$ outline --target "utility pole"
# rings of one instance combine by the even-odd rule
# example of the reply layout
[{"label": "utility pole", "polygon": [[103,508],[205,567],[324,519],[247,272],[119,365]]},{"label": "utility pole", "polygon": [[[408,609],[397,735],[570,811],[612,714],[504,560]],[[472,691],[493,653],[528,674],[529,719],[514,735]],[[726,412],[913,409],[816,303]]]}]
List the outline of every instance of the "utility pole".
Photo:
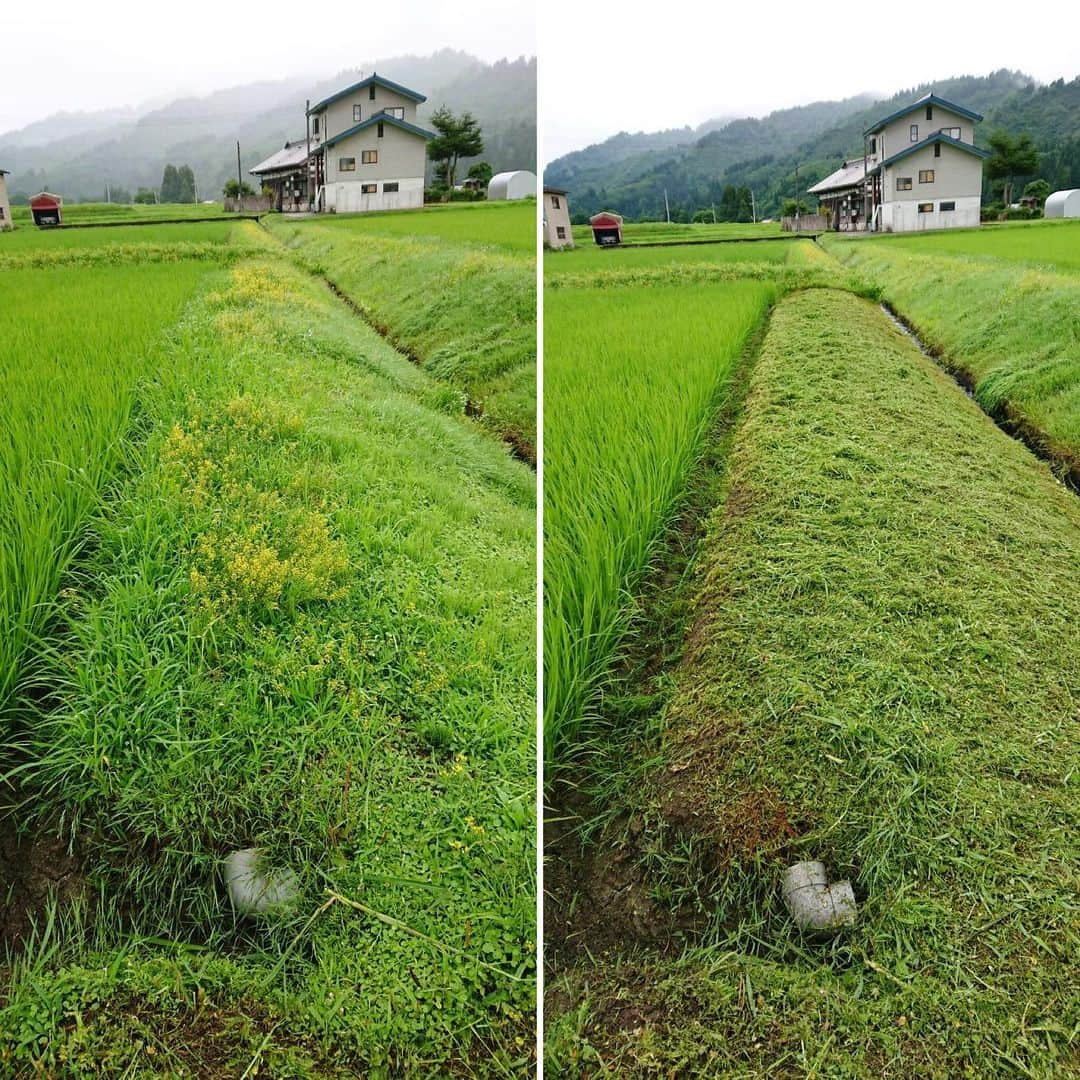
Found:
[{"label": "utility pole", "polygon": [[665,186],[664,193],[665,201],[665,205],[666,221],[670,224],[671,220],[670,215],[670,211],[668,199],[668,192]]},{"label": "utility pole", "polygon": [[310,99],[306,99],[306,143],[307,157],[305,162],[306,192],[310,212],[314,204],[314,185],[312,181],[311,154],[311,134],[310,111]]},{"label": "utility pole", "polygon": [[107,205],[111,203],[110,189],[109,183],[107,180],[105,186],[106,201]]},{"label": "utility pole", "polygon": [[752,220],[756,225],[756,203],[754,194],[752,189],[750,189],[750,194],[752,206]]},{"label": "utility pole", "polygon": [[243,186],[241,164],[240,143],[238,139],[237,144],[237,170],[238,188],[237,195],[239,202],[239,208],[242,213],[243,210],[243,199],[242,190]]},{"label": "utility pole", "polygon": [[714,225],[717,224],[715,208],[715,203],[712,203],[711,206],[713,222]]},{"label": "utility pole", "polygon": [[795,169],[795,217],[796,231],[801,231],[799,195],[798,170],[798,165],[796,162]]}]

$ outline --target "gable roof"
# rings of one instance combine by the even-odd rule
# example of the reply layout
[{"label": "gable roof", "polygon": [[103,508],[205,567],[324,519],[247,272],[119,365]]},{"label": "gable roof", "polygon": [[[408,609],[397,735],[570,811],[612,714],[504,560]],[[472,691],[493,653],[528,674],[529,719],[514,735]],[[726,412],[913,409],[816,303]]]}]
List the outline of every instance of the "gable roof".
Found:
[{"label": "gable roof", "polygon": [[250,174],[258,175],[284,169],[294,169],[303,165],[307,158],[307,151],[306,140],[297,140],[290,142],[286,142],[284,148],[276,152],[268,158],[248,170]]},{"label": "gable roof", "polygon": [[374,72],[372,75],[333,94],[311,107],[308,111],[308,115],[319,112],[333,102],[358,90],[364,89],[373,84],[378,85],[412,99],[418,103],[422,103],[427,100],[425,96],[417,92],[378,75]]},{"label": "gable roof", "polygon": [[857,186],[864,181],[866,176],[864,159],[860,158],[844,162],[841,168],[830,174],[813,186],[808,189],[808,194],[816,194],[849,188]]},{"label": "gable roof", "polygon": [[925,147],[935,143],[943,143],[984,159],[992,156],[990,152],[972,144],[963,142],[941,132],[937,132],[926,139],[910,145],[903,150],[882,161],[877,168],[882,169],[905,158],[911,154]]},{"label": "gable roof", "polygon": [[929,105],[934,105],[976,122],[983,120],[983,116],[964,107],[951,102],[931,92],[885,117],[863,132],[864,137],[876,133],[893,121]]},{"label": "gable roof", "polygon": [[328,148],[345,139],[377,123],[386,123],[426,139],[432,139],[436,137],[435,133],[381,111],[355,125],[324,141],[321,146]]}]

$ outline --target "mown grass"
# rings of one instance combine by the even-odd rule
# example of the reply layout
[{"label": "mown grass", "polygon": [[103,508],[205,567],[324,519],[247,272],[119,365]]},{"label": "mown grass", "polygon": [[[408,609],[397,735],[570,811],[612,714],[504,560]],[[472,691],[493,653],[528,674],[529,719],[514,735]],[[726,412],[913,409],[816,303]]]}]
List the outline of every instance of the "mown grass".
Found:
[{"label": "mown grass", "polygon": [[85,539],[80,529],[98,502],[103,485],[124,457],[123,436],[131,419],[140,381],[156,381],[161,375],[148,355],[154,342],[181,311],[213,266],[200,261],[173,265],[107,268],[88,273],[78,269],[0,271],[0,341],[0,376],[5,390],[0,419],[0,709],[23,674],[28,653],[55,611],[62,576]]},{"label": "mown grass", "polygon": [[[898,234],[873,238],[872,243],[934,255],[955,255],[1015,262],[1073,273],[1080,271],[1080,222],[1069,220],[1034,221],[988,226],[975,229],[937,231],[924,234]],[[861,236],[858,242],[866,242]]]},{"label": "mown grass", "polygon": [[0,257],[32,251],[52,252],[63,250],[94,248],[115,245],[148,244],[156,245],[183,242],[203,244],[227,244],[239,223],[226,219],[204,222],[136,225],[126,224],[90,229],[53,229],[23,228],[0,234]]},{"label": "mown grass", "polygon": [[[828,247],[850,268],[879,284],[887,301],[919,329],[921,336],[942,354],[943,361],[972,383],[977,400],[989,412],[1017,423],[1034,443],[1041,444],[1061,472],[1080,485],[1080,275],[1054,272],[1016,264],[1006,257],[991,259],[932,254],[890,240],[832,244]],[[1063,229],[1049,222],[1044,227],[1015,230],[989,235],[991,242],[1010,245],[1027,236],[1080,236],[1080,231],[1068,222]],[[979,233],[958,238],[960,243],[975,243]]]},{"label": "mown grass", "polygon": [[[758,223],[696,223],[643,222],[639,223],[623,223],[623,244],[676,240],[683,241],[749,238],[763,236],[782,235],[780,222]],[[573,225],[572,234],[576,245],[595,245],[591,226],[587,225]]]},{"label": "mown grass", "polygon": [[[714,513],[696,577],[683,660],[657,692],[664,702],[658,743],[640,748],[641,771],[608,780],[638,822],[633,842],[649,869],[655,900],[666,910],[689,906],[706,925],[696,945],[673,960],[632,952],[569,970],[552,989],[560,1002],[548,1038],[549,1067],[562,1076],[588,1075],[1065,1076],[1076,1067],[1077,801],[1080,595],[1073,586],[1080,563],[1080,506],[1021,445],[1003,434],[873,306],[847,294],[814,291],[779,302],[757,364],[732,458],[729,497]],[[782,866],[803,858],[823,858],[835,878],[851,877],[861,908],[856,927],[828,943],[798,938],[779,899]]]},{"label": "mown grass", "polygon": [[[461,415],[460,401],[403,359],[315,280],[273,252],[226,269],[149,358],[171,380],[144,393],[139,437],[123,478],[89,528],[93,542],[68,578],[64,638],[48,649],[38,679],[47,705],[19,733],[20,781],[38,797],[22,811],[26,824],[78,836],[92,887],[104,897],[95,931],[42,945],[10,970],[0,1024],[8,1067],[82,1076],[186,1071],[192,1075],[239,1075],[258,1064],[281,1076],[520,1073],[530,1060],[534,976],[534,475]],[[237,926],[222,896],[218,861],[227,851],[252,844],[299,875],[303,895],[295,911]]]},{"label": "mown grass", "polygon": [[537,207],[535,198],[520,200],[439,205],[427,206],[413,211],[362,213],[347,215],[326,215],[321,221],[360,236],[370,235],[408,238],[412,239],[424,237],[448,241],[458,245],[474,245],[508,250],[520,254],[534,255],[537,247]]},{"label": "mown grass", "polygon": [[[386,214],[369,227],[360,215],[335,222],[270,220],[273,233],[312,270],[324,276],[355,302],[395,345],[415,357],[428,374],[464,395],[484,426],[512,443],[524,458],[536,460],[536,287],[533,248],[526,253],[462,242],[457,235],[513,237],[521,232],[525,216],[536,213],[534,204],[494,204]],[[446,235],[427,234],[434,222]],[[379,235],[374,229],[393,229],[394,235]]]},{"label": "mown grass", "polygon": [[547,759],[553,765],[582,737],[629,619],[632,593],[696,455],[703,430],[730,377],[743,343],[778,291],[769,283],[745,281],[686,288],[660,282],[648,288],[555,289],[545,296],[545,378],[544,736]]},{"label": "mown grass", "polygon": [[786,262],[792,245],[811,241],[794,241],[790,242],[771,241],[759,243],[723,243],[635,249],[631,247],[601,248],[594,245],[556,251],[544,251],[544,276],[649,267],[672,267],[689,263],[718,264],[733,262],[750,262],[776,264]]}]

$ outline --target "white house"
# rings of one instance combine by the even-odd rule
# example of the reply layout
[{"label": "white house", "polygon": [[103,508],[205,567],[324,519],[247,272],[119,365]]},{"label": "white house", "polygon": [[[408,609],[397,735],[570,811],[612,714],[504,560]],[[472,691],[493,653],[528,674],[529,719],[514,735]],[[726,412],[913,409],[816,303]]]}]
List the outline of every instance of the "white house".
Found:
[{"label": "white house", "polygon": [[535,197],[537,189],[537,179],[535,174],[526,170],[517,170],[495,174],[490,181],[488,187],[488,201],[501,200],[512,200]]},{"label": "white house", "polygon": [[833,230],[901,232],[954,227],[972,227],[980,224],[983,161],[990,153],[974,145],[974,125],[983,118],[978,114],[930,93],[877,122],[864,132],[864,156],[845,161],[841,167],[808,190],[818,196],[821,209],[830,214]]},{"label": "white house", "polygon": [[1048,196],[1044,206],[1044,216],[1049,219],[1054,218],[1080,218],[1080,189],[1068,189],[1055,192]]},{"label": "white house", "polygon": [[0,169],[0,231],[7,230],[13,228],[9,199],[5,178],[8,174],[6,170]]},{"label": "white house", "polygon": [[308,111],[311,136],[314,205],[316,210],[344,212],[417,208],[423,205],[427,142],[436,135],[417,124],[417,106],[426,100],[425,96],[375,73],[313,105]]},{"label": "white house", "polygon": [[573,246],[572,230],[567,200],[567,191],[544,185],[543,192],[543,210],[544,242],[549,248],[558,249]]}]

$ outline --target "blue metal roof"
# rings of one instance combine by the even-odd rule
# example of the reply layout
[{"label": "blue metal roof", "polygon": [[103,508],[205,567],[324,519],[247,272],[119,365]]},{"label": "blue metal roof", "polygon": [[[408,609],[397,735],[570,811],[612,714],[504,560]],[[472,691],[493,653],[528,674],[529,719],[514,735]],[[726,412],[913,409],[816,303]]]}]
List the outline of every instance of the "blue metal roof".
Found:
[{"label": "blue metal roof", "polygon": [[882,169],[905,158],[915,152],[935,143],[943,143],[985,159],[992,156],[989,151],[958,140],[941,132],[937,133],[917,143],[911,144],[903,150],[887,158],[878,165],[878,169]]},{"label": "blue metal roof", "polygon": [[895,120],[930,105],[935,105],[976,122],[982,121],[983,117],[975,112],[939,97],[933,93],[929,93],[916,101],[894,112],[883,119],[877,122],[863,133],[864,137],[876,133]]},{"label": "blue metal roof", "polygon": [[432,139],[436,137],[435,133],[422,128],[383,112],[379,112],[365,120],[324,141],[321,145],[327,148],[375,124],[382,123],[390,124],[403,130],[427,139]]},{"label": "blue metal roof", "polygon": [[372,75],[333,94],[310,108],[308,115],[319,112],[333,102],[358,90],[364,89],[373,84],[378,85],[421,103],[427,100],[425,96],[417,92],[378,75],[374,72]]}]

